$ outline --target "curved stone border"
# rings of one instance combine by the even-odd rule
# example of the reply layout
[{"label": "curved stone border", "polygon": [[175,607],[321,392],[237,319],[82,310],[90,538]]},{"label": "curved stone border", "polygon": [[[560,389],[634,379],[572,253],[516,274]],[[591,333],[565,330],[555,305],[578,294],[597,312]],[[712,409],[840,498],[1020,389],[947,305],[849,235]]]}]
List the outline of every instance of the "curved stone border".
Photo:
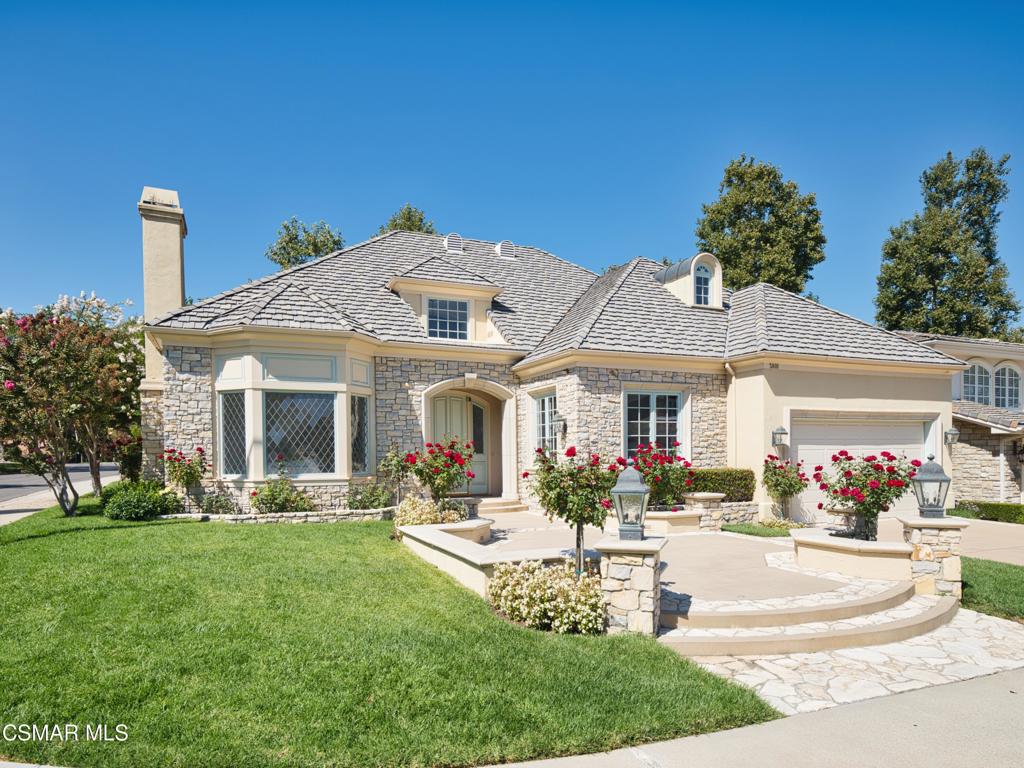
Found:
[{"label": "curved stone border", "polygon": [[307,523],[326,523],[367,520],[384,520],[392,518],[397,507],[390,507],[362,510],[341,510],[269,514],[245,513],[221,515],[210,515],[202,513],[187,513],[168,515],[161,515],[156,519],[185,519],[206,522],[214,521],[229,524]]}]

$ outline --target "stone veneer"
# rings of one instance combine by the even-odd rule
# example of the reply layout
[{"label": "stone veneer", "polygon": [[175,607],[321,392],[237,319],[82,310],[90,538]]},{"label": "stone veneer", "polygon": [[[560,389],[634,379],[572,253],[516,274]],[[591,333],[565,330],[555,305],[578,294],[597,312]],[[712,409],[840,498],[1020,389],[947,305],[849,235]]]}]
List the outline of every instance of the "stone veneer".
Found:
[{"label": "stone veneer", "polygon": [[919,593],[926,594],[950,595],[962,598],[961,547],[964,530],[970,524],[965,520],[950,518],[922,518],[902,518],[904,540],[914,548],[911,557],[911,572]]},{"label": "stone veneer", "polygon": [[[559,439],[559,448],[573,444],[586,452],[596,452],[609,459],[619,456],[623,446],[623,392],[633,384],[641,388],[656,384],[685,391],[689,394],[690,434],[682,438],[684,455],[696,466],[707,468],[727,466],[727,438],[726,411],[727,381],[724,374],[585,367],[572,367],[524,381],[518,394],[519,448],[521,470],[531,469],[536,444],[530,399],[534,393],[553,386],[558,400],[558,410],[567,419],[565,439]],[[520,498],[531,501],[528,480],[520,480]]]},{"label": "stone veneer", "polygon": [[660,552],[666,542],[665,538],[649,538],[637,541],[625,541],[606,537],[594,546],[601,554],[600,570],[601,578],[601,587],[607,610],[607,634],[618,634],[624,632],[634,632],[649,635],[657,634],[660,623],[661,588],[660,583]]},{"label": "stone veneer", "polygon": [[957,420],[956,426],[960,431],[959,442],[951,446],[952,460],[954,471],[954,490],[957,501],[964,500],[1020,502],[1021,498],[1021,465],[1016,456],[1015,446],[1016,440],[1010,437],[991,434],[991,429]]}]

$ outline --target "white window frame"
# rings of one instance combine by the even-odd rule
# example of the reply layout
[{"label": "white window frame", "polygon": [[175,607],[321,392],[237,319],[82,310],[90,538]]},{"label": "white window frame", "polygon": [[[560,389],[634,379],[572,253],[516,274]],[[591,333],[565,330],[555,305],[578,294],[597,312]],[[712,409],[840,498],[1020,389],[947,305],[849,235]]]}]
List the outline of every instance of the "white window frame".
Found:
[{"label": "white window frame", "polygon": [[[694,306],[710,306],[711,304],[713,290],[714,270],[710,267],[703,263],[698,263],[694,268],[693,278],[694,290]],[[703,292],[703,301],[700,300],[702,292],[701,280],[706,279],[706,291]],[[705,276],[702,271],[706,272]]]},{"label": "white window frame", "polygon": [[[425,295],[424,300],[425,304],[424,309],[425,328],[428,338],[441,342],[468,342],[473,340],[474,307],[472,299],[466,297],[430,295]],[[431,310],[431,303],[436,301],[458,302],[466,305],[466,334],[465,338],[437,336],[431,334],[430,324]]]},{"label": "white window frame", "polygon": [[[640,386],[623,389],[621,408],[621,455],[628,458],[629,430],[628,404],[630,395],[647,395],[654,399],[659,395],[678,397],[677,406],[676,439],[689,451],[692,447],[688,432],[690,399],[688,391],[683,389],[647,388]],[[650,430],[649,439],[643,444],[648,444],[656,441],[657,421],[653,417],[650,421]],[[669,445],[665,446],[659,445],[659,449],[678,455],[679,449],[675,446]]]},{"label": "white window frame", "polygon": [[[997,407],[1006,408],[1012,410],[1020,410],[1021,404],[1021,392],[1023,376],[1019,367],[1009,362],[1004,362],[996,365],[991,378],[993,391],[992,402]],[[1011,402],[1007,396],[1009,393],[1009,386],[1005,386],[1004,401],[1000,406],[999,399],[999,390],[998,377],[1000,373],[1004,371],[1017,377],[1016,382],[1016,398],[1015,402]]]},{"label": "white window frame", "polygon": [[[994,372],[991,366],[980,360],[968,360],[969,368],[961,373],[961,396],[964,400],[984,405],[992,405],[994,397]],[[988,380],[986,385],[982,386],[976,381],[970,385],[973,393],[973,397],[968,397],[968,389],[967,376],[978,378],[974,371],[975,367],[985,372]],[[985,400],[977,399],[979,391],[984,391]]]},{"label": "white window frame", "polygon": [[[534,447],[542,447],[548,450],[558,450],[558,433],[555,418],[558,412],[557,405],[557,393],[554,389],[532,394],[534,405]],[[551,407],[546,406],[550,401]]]},{"label": "white window frame", "polygon": [[[217,415],[216,420],[217,431],[216,450],[216,462],[217,476],[224,479],[235,480],[245,480],[248,476],[248,458],[249,448],[251,444],[249,404],[245,389],[240,387],[234,388],[223,387],[217,389],[216,406]],[[224,458],[225,454],[223,443],[226,431],[224,427],[222,399],[224,395],[241,394],[243,399],[243,453],[245,468],[242,473],[228,473],[224,471]]]}]

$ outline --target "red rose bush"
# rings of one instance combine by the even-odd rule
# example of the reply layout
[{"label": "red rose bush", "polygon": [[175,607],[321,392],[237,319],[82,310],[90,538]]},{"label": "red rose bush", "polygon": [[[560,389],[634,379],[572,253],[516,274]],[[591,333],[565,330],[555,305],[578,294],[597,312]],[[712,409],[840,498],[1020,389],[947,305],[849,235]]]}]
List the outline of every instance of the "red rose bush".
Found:
[{"label": "red rose bush", "polygon": [[[813,478],[828,498],[828,507],[841,514],[852,514],[855,518],[855,525],[850,534],[854,539],[873,540],[877,539],[877,521],[880,514],[889,511],[894,504],[910,490],[910,483],[921,463],[917,460],[908,461],[904,455],[899,457],[886,450],[877,455],[855,457],[844,449],[831,457],[832,473],[827,475],[823,466],[816,466]],[[818,508],[823,509],[827,504],[819,503]]]}]

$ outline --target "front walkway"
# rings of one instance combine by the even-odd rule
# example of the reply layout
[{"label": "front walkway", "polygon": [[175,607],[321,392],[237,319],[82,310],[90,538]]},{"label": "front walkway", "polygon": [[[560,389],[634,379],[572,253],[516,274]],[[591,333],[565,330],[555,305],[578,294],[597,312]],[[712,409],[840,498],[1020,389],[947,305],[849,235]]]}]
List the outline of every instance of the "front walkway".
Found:
[{"label": "front walkway", "polygon": [[1022,764],[1020,725],[1024,720],[1024,671],[1015,671],[790,717],[759,725],[629,748],[607,753],[514,764],[502,768],[684,768],[751,768],[862,768],[895,765],[905,768],[998,768]]}]

